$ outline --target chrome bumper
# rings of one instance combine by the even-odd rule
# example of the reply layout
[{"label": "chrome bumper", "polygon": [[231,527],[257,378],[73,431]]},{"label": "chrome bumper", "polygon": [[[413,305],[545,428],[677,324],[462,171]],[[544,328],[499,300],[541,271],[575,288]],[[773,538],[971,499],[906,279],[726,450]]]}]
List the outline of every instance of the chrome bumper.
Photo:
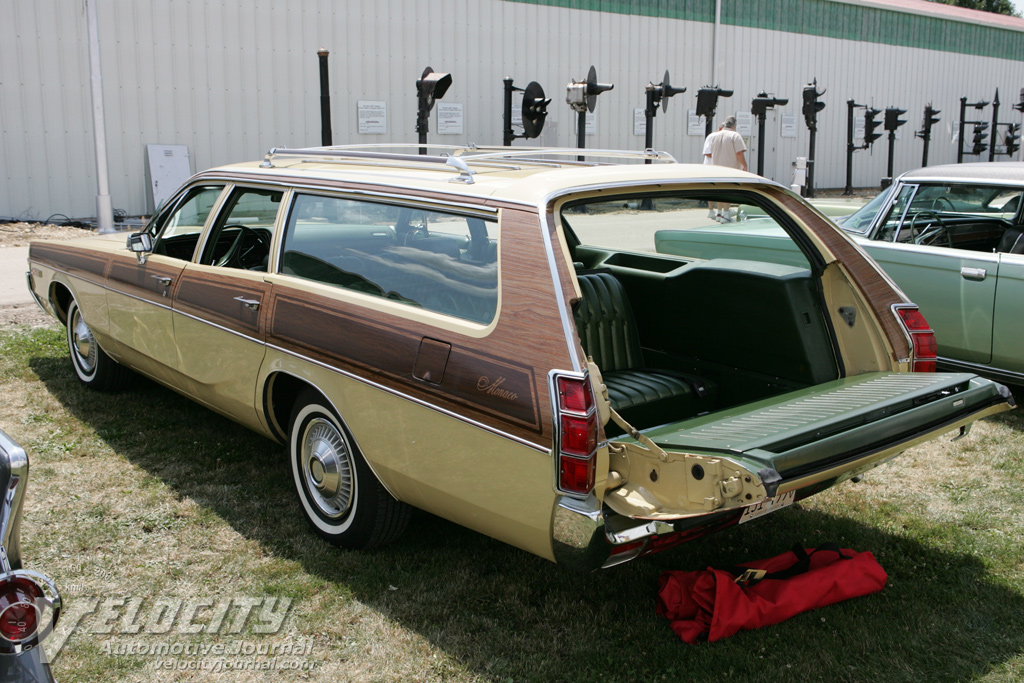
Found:
[{"label": "chrome bumper", "polygon": [[647,538],[657,535],[669,534],[675,531],[672,524],[664,522],[632,519],[604,509],[593,494],[583,500],[561,495],[556,501],[553,519],[552,548],[556,562],[575,570],[587,571],[614,566],[633,559],[643,552]]}]

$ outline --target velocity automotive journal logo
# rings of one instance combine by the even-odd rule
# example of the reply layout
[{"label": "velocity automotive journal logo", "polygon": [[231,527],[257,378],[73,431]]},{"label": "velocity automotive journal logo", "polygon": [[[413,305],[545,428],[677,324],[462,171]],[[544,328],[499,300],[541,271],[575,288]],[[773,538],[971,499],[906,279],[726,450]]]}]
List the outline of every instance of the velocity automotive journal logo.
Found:
[{"label": "velocity automotive journal logo", "polygon": [[139,597],[135,596],[95,597],[76,596],[67,606],[53,632],[41,645],[50,658],[55,661],[73,635],[107,636],[98,644],[103,654],[120,657],[152,657],[155,667],[200,670],[245,669],[311,669],[314,664],[307,659],[312,652],[312,639],[280,636],[293,604],[288,597]]}]

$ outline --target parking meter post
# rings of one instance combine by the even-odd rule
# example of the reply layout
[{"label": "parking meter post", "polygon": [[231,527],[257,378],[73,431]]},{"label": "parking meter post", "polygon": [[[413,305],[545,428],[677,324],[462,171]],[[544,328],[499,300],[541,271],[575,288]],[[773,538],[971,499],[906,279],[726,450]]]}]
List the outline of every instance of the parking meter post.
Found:
[{"label": "parking meter post", "polygon": [[998,113],[1000,104],[998,88],[997,87],[993,103],[993,109],[990,133],[989,156],[989,162],[995,161],[998,124]]},{"label": "parking meter post", "polygon": [[330,106],[328,62],[329,51],[325,48],[320,48],[317,52],[319,60],[320,98],[321,130],[321,142],[322,146],[330,146],[333,144],[332,139],[332,134]]},{"label": "parking meter post", "polygon": [[503,79],[504,89],[504,102],[503,115],[504,119],[503,128],[503,146],[511,146],[514,136],[512,126],[512,106],[513,78],[509,76]]}]

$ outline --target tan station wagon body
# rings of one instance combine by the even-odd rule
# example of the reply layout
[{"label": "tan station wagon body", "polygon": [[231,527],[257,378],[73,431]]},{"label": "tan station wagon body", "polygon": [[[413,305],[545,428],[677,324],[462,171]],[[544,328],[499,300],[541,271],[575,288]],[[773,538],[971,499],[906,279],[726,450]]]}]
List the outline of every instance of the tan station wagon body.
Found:
[{"label": "tan station wagon body", "polygon": [[[124,236],[32,244],[29,281],[40,304],[67,325],[71,359],[81,381],[100,389],[119,388],[131,368],[287,446],[302,511],[319,535],[348,548],[370,547],[397,538],[413,505],[550,559],[581,567],[608,566],[759,515],[853,477],[917,443],[1013,405],[1004,387],[972,376],[925,373],[932,337],[916,310],[850,239],[792,193],[759,177],[714,167],[635,163],[645,155],[599,153],[617,163],[577,163],[577,150],[444,150],[444,155],[410,156],[388,148],[275,150],[262,162],[221,167],[195,175],[126,248]],[[759,206],[779,223],[807,257],[806,267],[782,266],[750,257],[708,260],[653,254],[653,232],[707,220],[708,203]]]}]

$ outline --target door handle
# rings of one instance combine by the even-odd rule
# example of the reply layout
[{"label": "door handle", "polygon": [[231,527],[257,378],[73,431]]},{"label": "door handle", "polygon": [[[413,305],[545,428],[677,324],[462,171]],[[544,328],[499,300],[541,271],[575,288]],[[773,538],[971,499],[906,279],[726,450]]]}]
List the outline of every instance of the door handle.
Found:
[{"label": "door handle", "polygon": [[962,278],[974,281],[981,281],[985,280],[987,274],[986,270],[982,268],[962,267],[960,271]]},{"label": "door handle", "polygon": [[163,285],[163,291],[162,293],[163,297],[167,297],[169,287],[172,282],[172,278],[170,277],[154,275],[150,276],[155,279]]},{"label": "door handle", "polygon": [[248,299],[242,296],[238,296],[233,298],[254,311],[258,311],[260,304],[260,300]]}]

